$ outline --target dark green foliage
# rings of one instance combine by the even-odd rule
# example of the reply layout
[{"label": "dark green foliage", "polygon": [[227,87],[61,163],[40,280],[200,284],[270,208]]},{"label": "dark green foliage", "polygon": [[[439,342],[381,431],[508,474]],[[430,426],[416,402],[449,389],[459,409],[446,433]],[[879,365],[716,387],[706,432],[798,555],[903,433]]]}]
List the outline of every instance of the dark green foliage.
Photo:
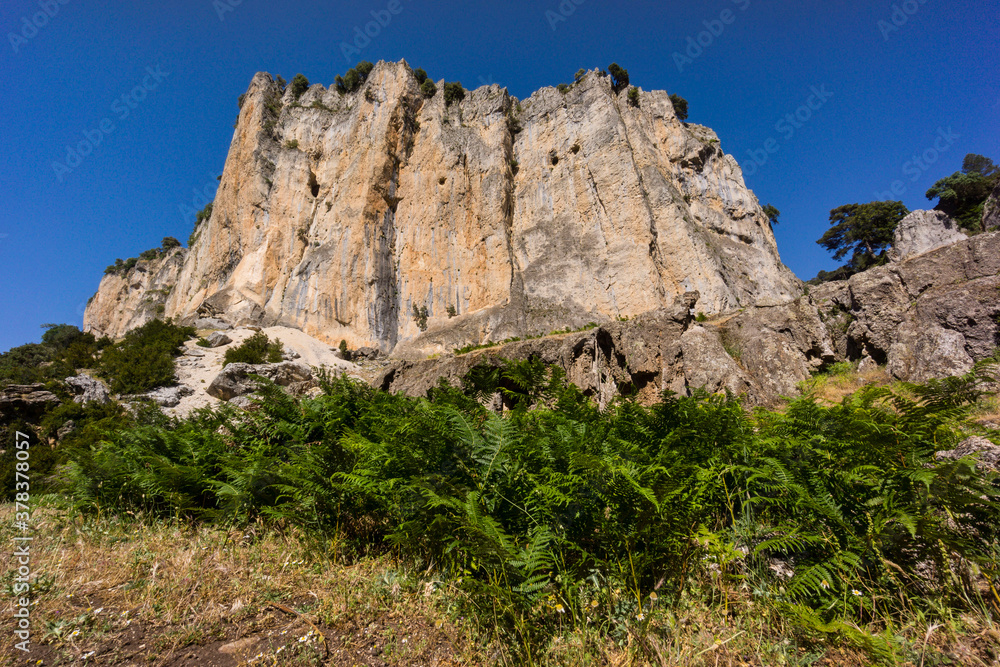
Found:
[{"label": "dark green foliage", "polygon": [[247,94],[243,93],[238,96],[238,106],[241,110],[245,101],[246,95]]},{"label": "dark green foliage", "polygon": [[345,339],[341,339],[340,343],[338,348],[344,360],[350,360],[351,357],[349,348],[347,343]]},{"label": "dark green foliage", "polygon": [[176,248],[181,246],[181,244],[176,238],[172,237],[164,237],[161,242],[161,247],[164,251],[168,251],[171,249]]},{"label": "dark green foliage", "polygon": [[444,98],[446,106],[451,104],[454,102],[461,102],[465,96],[465,90],[460,82],[446,82],[444,85]]},{"label": "dark green foliage", "polygon": [[207,347],[205,348],[211,347],[211,343],[204,337],[199,337],[195,344],[201,347]]},{"label": "dark green foliage", "polygon": [[420,87],[421,92],[425,97],[430,98],[434,97],[437,91],[436,85],[433,81],[429,79],[425,79]]},{"label": "dark green foliage", "polygon": [[427,322],[429,314],[426,306],[419,307],[415,304],[412,305],[412,315],[415,322],[421,331],[425,331],[427,328]]},{"label": "dark green foliage", "polygon": [[342,94],[352,93],[358,90],[365,82],[373,67],[372,63],[365,61],[361,61],[353,68],[347,71],[342,78],[339,74],[335,78],[335,85],[338,91]]},{"label": "dark green foliage", "polygon": [[[748,414],[736,399],[700,393],[688,398],[667,394],[651,408],[620,400],[602,413],[566,380],[562,371],[531,360],[473,369],[458,389],[443,381],[422,400],[387,394],[346,378],[322,377],[323,396],[299,401],[266,382],[255,411],[207,411],[174,425],[154,424],[127,429],[79,452],[65,469],[66,484],[82,509],[140,509],[164,516],[184,515],[225,525],[269,521],[302,526],[324,543],[331,539],[357,554],[385,551],[412,562],[429,563],[463,593],[457,603],[527,648],[564,625],[610,624],[614,614],[635,618],[649,592],[657,589],[663,605],[679,603],[688,586],[714,568],[719,586],[743,586],[820,624],[861,623],[870,618],[873,598],[886,614],[912,609],[969,608],[976,593],[959,568],[994,568],[998,552],[1000,486],[995,473],[977,474],[971,461],[936,461],[934,452],[953,446],[981,377],[975,374],[941,386],[912,386],[904,393],[868,387],[834,407],[823,407],[807,396],[793,401],[784,412]],[[605,588],[635,590],[636,605],[623,609],[584,607]],[[781,582],[768,570],[773,558],[793,565],[794,577]],[[507,409],[501,417],[479,403],[496,395]],[[565,617],[546,611],[546,600],[563,606]]]},{"label": "dark green foliage", "polygon": [[1000,179],[1000,171],[991,159],[975,154],[968,154],[963,161],[963,170],[938,181],[927,191],[926,197],[931,200],[938,198],[936,209],[944,212],[959,222],[965,230],[979,233],[983,215],[983,205]]},{"label": "dark green foliage", "polygon": [[834,258],[839,260],[851,253],[851,258],[847,265],[852,272],[859,272],[886,262],[886,250],[893,242],[893,233],[900,220],[908,214],[909,210],[900,202],[887,202],[878,201],[865,204],[845,205],[831,211],[830,217],[831,228],[816,242],[834,254]]},{"label": "dark green foliage", "polygon": [[160,254],[159,249],[153,248],[154,249],[149,249],[140,253],[139,258],[141,260],[147,261],[152,260],[158,258]]},{"label": "dark green foliage", "polygon": [[574,77],[574,82],[579,83],[583,79],[586,74],[586,70],[584,68],[580,68],[577,72]]},{"label": "dark green foliage", "polygon": [[279,88],[283,90],[284,90],[287,84],[286,80],[280,75],[276,78],[276,80],[275,81]]},{"label": "dark green foliage", "polygon": [[262,364],[267,363],[276,363],[282,360],[283,347],[280,341],[272,341],[262,332],[257,332],[241,344],[226,350],[224,358],[224,366],[233,363]]},{"label": "dark green foliage", "polygon": [[570,85],[563,83],[561,83],[557,85],[557,89],[560,93],[564,94],[568,92],[570,89]]},{"label": "dark green foliage", "polygon": [[307,78],[302,73],[296,74],[291,83],[291,91],[295,99],[298,100],[304,92],[308,90],[310,84]]},{"label": "dark green foliage", "polygon": [[612,82],[615,93],[625,89],[629,84],[629,76],[627,70],[621,67],[617,63],[613,63],[607,68],[612,78]]},{"label": "dark green foliage", "polygon": [[414,76],[418,84],[423,84],[427,80],[428,76],[426,72],[421,68],[417,68],[419,69],[414,70]]},{"label": "dark green foliage", "polygon": [[457,311],[455,307],[456,306],[450,305],[446,307],[446,313],[449,318],[453,318],[457,315]]},{"label": "dark green foliage", "polygon": [[628,94],[628,104],[634,107],[639,107],[640,97],[638,88],[633,86],[634,87],[630,87]]},{"label": "dark green foliage", "polygon": [[139,259],[137,258],[130,258],[127,260],[123,260],[118,257],[113,265],[109,265],[105,270],[105,274],[121,275],[127,273],[138,263]]},{"label": "dark green foliage", "polygon": [[845,280],[855,273],[847,266],[843,266],[829,272],[820,269],[817,276],[807,282],[808,284],[817,285],[826,282],[840,280]]},{"label": "dark green foliage", "polygon": [[175,383],[175,357],[179,355],[181,344],[196,334],[194,328],[176,326],[172,322],[155,319],[128,333],[122,341],[106,348],[101,358],[99,368],[103,376],[108,379],[110,391],[121,394],[133,394],[142,393],[160,386],[165,386]]},{"label": "dark green foliage", "polygon": [[214,202],[209,202],[203,209],[196,214],[196,218],[195,223],[196,228],[206,221],[211,217]]},{"label": "dark green foliage", "polygon": [[769,221],[772,226],[777,225],[779,222],[780,212],[777,208],[770,204],[768,204],[763,207],[763,211],[767,217]]},{"label": "dark green foliage", "polygon": [[98,340],[90,333],[81,332],[76,326],[64,324],[45,324],[46,331],[42,336],[42,342],[38,345],[33,343],[15,347],[0,355],[0,384],[28,384],[62,379],[75,374],[77,368],[92,368],[96,366],[96,354],[111,342],[107,339]]},{"label": "dark green foliage", "polygon": [[688,117],[688,103],[686,99],[676,94],[671,94],[669,97],[675,112],[679,120],[686,121]]}]

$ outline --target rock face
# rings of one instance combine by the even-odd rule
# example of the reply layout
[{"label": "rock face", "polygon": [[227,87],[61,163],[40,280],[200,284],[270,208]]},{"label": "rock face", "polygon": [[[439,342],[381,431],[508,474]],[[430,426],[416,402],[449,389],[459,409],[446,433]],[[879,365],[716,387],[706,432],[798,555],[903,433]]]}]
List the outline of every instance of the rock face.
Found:
[{"label": "rock face", "polygon": [[941,211],[933,210],[918,210],[912,212],[900,221],[894,233],[893,250],[891,254],[893,261],[901,261],[956,242],[968,237],[960,230],[957,222]]},{"label": "rock face", "polygon": [[221,332],[217,331],[211,334],[207,337],[208,347],[213,348],[227,345],[232,342],[232,339],[227,335]]},{"label": "rock face", "polygon": [[96,336],[121,337],[124,333],[166,313],[168,297],[176,285],[188,252],[183,248],[173,248],[160,258],[139,261],[132,269],[121,273],[104,275],[97,292],[88,303],[84,313],[83,324],[85,331],[90,331]]},{"label": "rock face", "polygon": [[0,388],[0,415],[39,416],[50,403],[59,403],[59,398],[45,389],[43,384],[16,385],[11,384]]},{"label": "rock face", "polygon": [[[191,248],[147,266],[141,263],[126,276],[106,276],[87,311],[84,328],[115,337],[142,323],[151,291],[167,289],[163,314],[185,322],[214,317],[238,325],[287,325],[334,344],[345,338],[352,349],[369,346],[405,359],[446,352],[456,347],[631,317],[665,308],[686,291],[700,292],[696,310],[711,314],[748,306],[786,304],[801,293],[801,283],[781,264],[770,225],[732,156],[724,155],[712,130],[679,121],[665,91],[641,92],[638,107],[629,105],[624,91],[615,93],[607,76],[593,70],[565,93],[547,87],[520,102],[495,84],[468,92],[463,101],[445,106],[442,94],[424,99],[407,63],[378,63],[359,92],[343,95],[315,84],[297,100],[265,73],[256,74],[246,94],[210,219],[202,224]],[[426,308],[426,331],[413,313]]]},{"label": "rock face", "polygon": [[1000,180],[997,185],[984,205],[984,213],[982,229],[988,231],[1000,228]]},{"label": "rock face", "polygon": [[869,357],[879,364],[888,364],[888,370],[897,378],[919,382],[935,377],[964,373],[977,361],[991,355],[1000,341],[1000,298],[1000,231],[970,237],[901,262],[875,268],[853,276],[849,280],[827,283],[812,290],[811,295],[825,320],[831,343],[840,356],[855,360]]}]

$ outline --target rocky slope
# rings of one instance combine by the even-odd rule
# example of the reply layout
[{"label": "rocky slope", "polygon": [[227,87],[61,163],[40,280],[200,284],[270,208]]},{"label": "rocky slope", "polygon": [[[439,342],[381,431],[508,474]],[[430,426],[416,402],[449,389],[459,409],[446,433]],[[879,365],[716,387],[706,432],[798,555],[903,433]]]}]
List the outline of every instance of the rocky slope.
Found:
[{"label": "rocky slope", "polygon": [[[547,87],[521,102],[496,85],[470,91],[462,102],[446,106],[441,93],[424,99],[407,63],[378,63],[359,92],[343,95],[315,84],[297,100],[266,74],[256,74],[245,97],[210,219],[203,223],[190,250],[120,276],[106,276],[85,315],[85,328],[115,337],[158,313],[142,306],[151,291],[169,289],[161,313],[189,323],[200,316],[218,316],[233,324],[288,325],[335,344],[345,338],[352,348],[368,345],[403,358],[416,358],[466,345],[629,317],[669,307],[682,293],[698,291],[697,311],[711,313],[790,302],[802,292],[799,281],[780,262],[770,225],[732,157],[724,154],[712,130],[678,121],[665,91],[641,92],[638,107],[628,104],[625,91],[615,93],[608,77],[594,70],[566,93]],[[420,331],[413,308],[427,308],[427,331]]]}]

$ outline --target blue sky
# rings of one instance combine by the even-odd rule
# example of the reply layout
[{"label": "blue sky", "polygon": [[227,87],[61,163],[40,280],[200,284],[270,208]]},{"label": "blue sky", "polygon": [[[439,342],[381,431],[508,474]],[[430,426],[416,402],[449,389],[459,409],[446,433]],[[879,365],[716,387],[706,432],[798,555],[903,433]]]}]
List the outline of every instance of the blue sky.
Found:
[{"label": "blue sky", "polygon": [[[468,88],[495,81],[522,99],[539,87],[570,81],[578,68],[605,67],[614,60],[628,69],[633,85],[679,93],[690,101],[690,121],[710,126],[719,134],[723,150],[737,157],[761,203],[771,202],[783,212],[776,234],[783,261],[804,280],[838,265],[814,242],[827,229],[829,210],[843,204],[872,201],[899,181],[900,198],[910,209],[931,207],[922,194],[939,178],[957,170],[965,153],[980,153],[1000,161],[1000,67],[1000,10],[995,0],[874,2],[733,0],[633,2],[590,0],[522,2],[429,2],[425,0],[364,0],[353,3],[244,0],[182,0],[161,4],[99,0],[6,0],[0,9],[3,130],[5,155],[0,171],[0,350],[39,339],[43,322],[81,323],[84,303],[96,289],[105,265],[158,245],[164,235],[186,240],[194,221],[188,213],[212,193],[223,166],[237,112],[237,99],[258,70],[291,78],[298,72],[326,85],[358,60],[407,60],[436,79],[459,80]],[[376,17],[382,19],[369,42],[345,58],[343,46]],[[66,151],[88,136],[101,142],[70,171]],[[824,91],[811,110],[804,107],[815,89]]]}]

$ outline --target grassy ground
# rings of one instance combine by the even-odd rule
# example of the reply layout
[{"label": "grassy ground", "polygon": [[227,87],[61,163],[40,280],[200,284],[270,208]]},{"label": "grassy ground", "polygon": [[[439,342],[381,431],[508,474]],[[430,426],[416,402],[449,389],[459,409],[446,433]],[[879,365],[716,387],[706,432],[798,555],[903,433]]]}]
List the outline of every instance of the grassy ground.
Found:
[{"label": "grassy ground", "polygon": [[[455,589],[428,572],[405,571],[389,555],[346,562],[317,553],[337,554],[336,544],[310,545],[296,533],[276,530],[225,531],[174,522],[148,523],[131,516],[80,517],[51,505],[34,512],[32,646],[28,655],[15,649],[9,611],[0,636],[0,663],[14,665],[457,665],[524,664],[511,650],[482,631],[489,623],[458,616]],[[807,633],[748,587],[708,580],[693,582],[681,602],[668,608],[651,601],[640,618],[619,618],[557,636],[534,662],[546,665],[871,665],[871,649],[848,634]],[[915,616],[891,626],[860,628],[889,654],[882,662],[901,665],[995,665],[1000,657],[1000,634],[987,615],[968,614],[930,622]],[[13,544],[13,505],[0,505],[3,542]],[[7,565],[2,579],[8,600],[12,598],[13,566]],[[629,591],[609,591],[608,604]]]}]

